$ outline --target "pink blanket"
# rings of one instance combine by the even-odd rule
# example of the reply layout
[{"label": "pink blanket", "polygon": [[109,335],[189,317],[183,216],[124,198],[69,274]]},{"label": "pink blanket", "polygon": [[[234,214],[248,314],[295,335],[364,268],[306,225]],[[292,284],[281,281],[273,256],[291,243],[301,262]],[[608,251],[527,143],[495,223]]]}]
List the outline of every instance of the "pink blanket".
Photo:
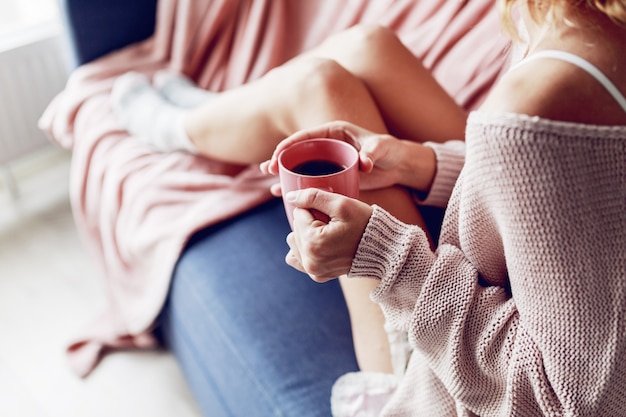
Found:
[{"label": "pink blanket", "polygon": [[271,198],[268,187],[275,179],[262,176],[256,165],[235,176],[227,175],[228,166],[184,153],[157,153],[124,131],[114,116],[109,101],[110,90],[115,77],[131,70],[151,74],[166,67],[185,73],[203,87],[218,91],[234,88],[258,77],[300,52],[316,45],[331,34],[358,23],[376,23],[391,26],[459,102],[470,110],[480,102],[502,68],[507,42],[501,33],[494,0],[400,0],[390,1],[346,0],[216,0],[210,1],[160,0],[156,29],[153,38],[125,48],[75,70],[64,91],[55,98],[42,117],[41,126],[56,143],[73,151],[70,185],[72,206],[79,231],[101,265],[109,293],[110,307],[97,323],[92,324],[68,350],[73,368],[81,375],[88,375],[105,350],[121,347],[147,347],[155,345],[149,331],[166,296],[173,267],[189,236],[198,230],[247,210]]}]

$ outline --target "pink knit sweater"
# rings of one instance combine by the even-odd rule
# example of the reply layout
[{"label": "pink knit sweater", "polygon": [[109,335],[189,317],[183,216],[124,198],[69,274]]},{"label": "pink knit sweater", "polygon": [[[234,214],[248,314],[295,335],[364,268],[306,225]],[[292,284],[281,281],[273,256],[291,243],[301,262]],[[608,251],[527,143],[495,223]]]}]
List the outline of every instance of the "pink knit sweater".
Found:
[{"label": "pink knit sweater", "polygon": [[438,250],[433,254],[421,229],[403,225],[377,206],[355,256],[350,275],[381,280],[372,296],[382,307],[390,325],[407,332],[415,352],[394,394],[383,410],[383,416],[446,416],[450,415],[513,416],[626,416],[626,126],[610,127],[558,122],[520,115],[473,112],[468,119],[466,161],[449,203]]}]

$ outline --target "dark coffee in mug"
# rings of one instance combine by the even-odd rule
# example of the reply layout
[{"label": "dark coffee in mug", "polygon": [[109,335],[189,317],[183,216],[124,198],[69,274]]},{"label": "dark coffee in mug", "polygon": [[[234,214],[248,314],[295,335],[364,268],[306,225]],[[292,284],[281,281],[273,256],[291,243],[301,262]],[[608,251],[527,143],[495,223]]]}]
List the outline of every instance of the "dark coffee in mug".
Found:
[{"label": "dark coffee in mug", "polygon": [[318,176],[329,175],[337,173],[345,169],[346,167],[331,161],[318,159],[304,161],[293,168],[292,167],[292,171],[297,173],[301,175],[314,176]]},{"label": "dark coffee in mug", "polygon": [[[291,191],[315,188],[330,192],[341,194],[357,199],[359,195],[359,154],[355,147],[346,142],[327,138],[314,138],[293,143],[282,151],[278,157],[280,183],[283,195]],[[293,228],[293,218],[294,206],[286,200],[284,200],[285,209],[289,223]],[[328,218],[320,213],[312,210],[314,217],[327,222]]]}]

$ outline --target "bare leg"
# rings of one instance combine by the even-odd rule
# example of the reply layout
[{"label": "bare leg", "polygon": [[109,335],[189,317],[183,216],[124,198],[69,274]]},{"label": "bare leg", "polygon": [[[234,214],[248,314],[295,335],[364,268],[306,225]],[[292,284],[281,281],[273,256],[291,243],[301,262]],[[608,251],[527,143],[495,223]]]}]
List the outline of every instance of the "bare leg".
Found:
[{"label": "bare leg", "polygon": [[429,141],[441,142],[452,139],[463,139],[467,114],[440,85],[418,59],[406,48],[392,31],[382,26],[364,26],[360,25],[339,33],[331,37],[318,47],[301,56],[315,56],[335,60],[364,83],[374,98],[390,132],[400,138],[416,140],[420,142]]},{"label": "bare leg", "polygon": [[267,158],[279,140],[299,129],[332,120],[342,119],[363,125],[362,120],[382,119],[382,129],[371,129],[382,133],[388,131],[398,137],[420,141],[440,141],[463,138],[466,114],[392,32],[384,28],[358,26],[334,36],[318,47],[273,70],[257,81],[213,96],[206,104],[192,110],[166,102],[150,85],[148,80],[122,76],[114,89],[114,105],[124,125],[134,134],[162,151],[185,149],[201,153],[211,158],[242,165],[259,162]]},{"label": "bare leg", "polygon": [[385,131],[385,125],[369,92],[362,82],[332,60],[314,58],[295,60],[273,70],[258,80],[238,88],[221,93],[218,98],[187,114],[184,125],[190,139],[201,153],[216,159],[243,164],[258,163],[269,158],[279,141],[295,131],[334,120],[347,120],[370,128],[376,131]]},{"label": "bare leg", "polygon": [[[332,120],[345,120],[367,127],[363,122],[371,119],[382,120],[381,129],[370,126],[370,130],[383,133],[388,131],[400,137],[420,141],[441,141],[463,138],[467,115],[391,31],[380,27],[356,27],[330,38],[318,47],[271,71],[259,80],[223,93],[216,99],[188,114],[185,120],[185,128],[191,140],[201,152],[214,158],[242,164],[259,162],[268,158],[278,141],[297,130]],[[337,63],[344,69],[343,73],[337,67]]]}]

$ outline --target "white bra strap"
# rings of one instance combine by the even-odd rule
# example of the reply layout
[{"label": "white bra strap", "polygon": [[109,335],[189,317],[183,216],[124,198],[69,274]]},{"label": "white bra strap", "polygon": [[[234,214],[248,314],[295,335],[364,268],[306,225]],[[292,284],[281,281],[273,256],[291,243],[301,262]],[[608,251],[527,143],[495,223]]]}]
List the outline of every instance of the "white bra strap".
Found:
[{"label": "white bra strap", "polygon": [[568,62],[577,66],[586,71],[605,87],[605,88],[623,109],[626,113],[626,99],[611,81],[596,67],[584,59],[576,55],[564,51],[554,50],[548,50],[535,53],[527,57],[512,67],[511,70],[529,61],[544,58],[553,58]]}]

